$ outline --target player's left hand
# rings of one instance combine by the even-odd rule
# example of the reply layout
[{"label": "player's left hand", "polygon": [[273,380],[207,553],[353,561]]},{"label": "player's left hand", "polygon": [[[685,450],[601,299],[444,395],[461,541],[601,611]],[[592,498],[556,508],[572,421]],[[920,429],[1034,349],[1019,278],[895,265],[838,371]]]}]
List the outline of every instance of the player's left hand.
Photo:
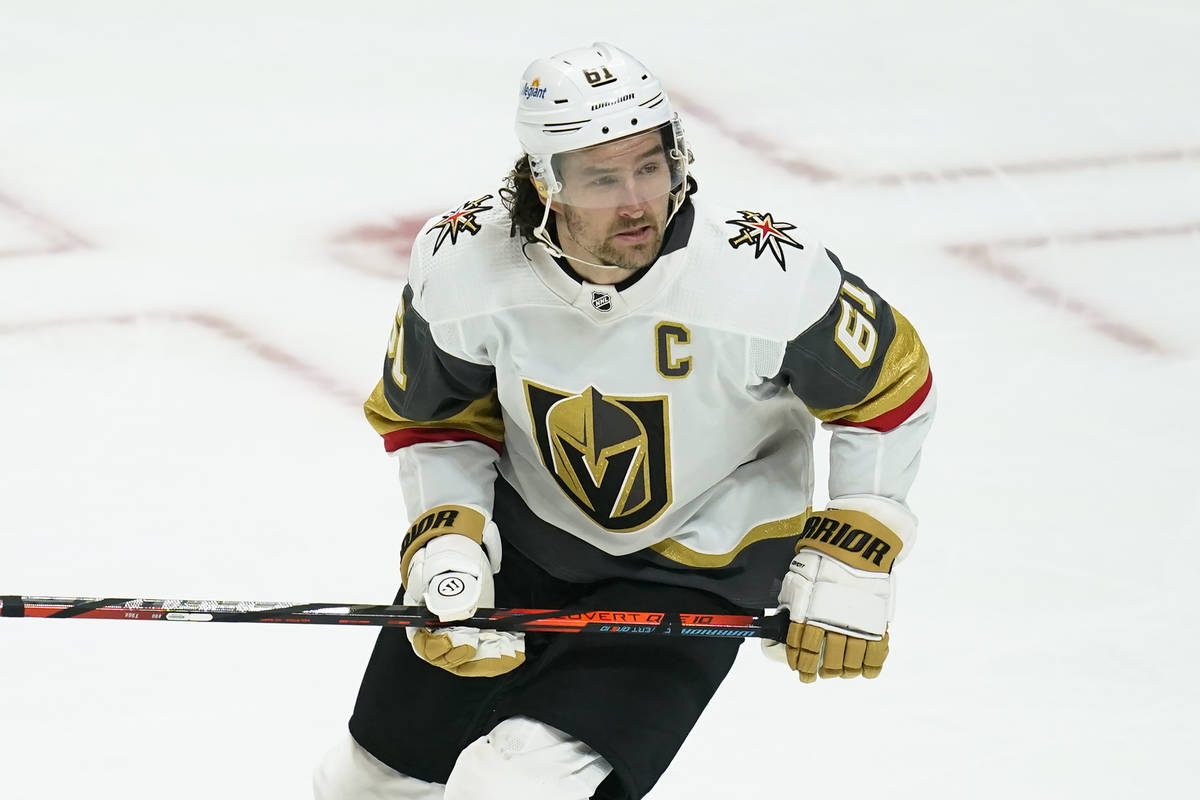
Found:
[{"label": "player's left hand", "polygon": [[813,682],[818,678],[878,677],[888,654],[888,625],[892,616],[894,580],[890,569],[903,544],[898,535],[871,515],[858,511],[831,508],[811,518],[799,543],[799,549],[790,563],[778,598],[780,606],[791,616],[785,643],[764,643],[765,652],[775,656],[784,655],[789,666],[798,672],[801,682]]},{"label": "player's left hand", "polygon": [[813,682],[818,678],[878,677],[888,654],[888,625],[892,594],[891,575],[858,570],[809,548],[802,548],[791,561],[779,596],[780,606],[787,608],[791,619],[785,644],[787,665],[798,672],[801,682]]}]

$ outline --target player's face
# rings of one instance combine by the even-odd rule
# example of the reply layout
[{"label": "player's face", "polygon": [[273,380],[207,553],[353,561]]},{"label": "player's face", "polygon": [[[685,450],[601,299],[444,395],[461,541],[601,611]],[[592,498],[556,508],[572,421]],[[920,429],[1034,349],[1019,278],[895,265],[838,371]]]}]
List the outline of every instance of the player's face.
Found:
[{"label": "player's face", "polygon": [[608,144],[564,154],[558,164],[563,190],[558,200],[560,239],[566,250],[570,250],[568,239],[585,252],[580,258],[627,269],[639,269],[653,262],[662,246],[672,180],[661,137],[656,130]]}]

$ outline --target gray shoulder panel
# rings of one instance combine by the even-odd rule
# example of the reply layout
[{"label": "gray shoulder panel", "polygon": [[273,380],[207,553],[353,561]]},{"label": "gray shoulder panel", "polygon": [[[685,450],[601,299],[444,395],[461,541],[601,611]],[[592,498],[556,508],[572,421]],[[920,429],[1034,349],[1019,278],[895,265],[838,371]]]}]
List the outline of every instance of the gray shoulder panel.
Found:
[{"label": "gray shoulder panel", "polygon": [[[434,341],[428,322],[413,305],[413,288],[406,285],[403,293],[402,312],[398,317],[402,325],[395,357],[390,356],[385,358],[383,377],[384,396],[390,408],[399,416],[414,421],[442,420],[462,412],[468,405],[489,393],[496,385],[495,368],[466,361],[441,350]],[[404,386],[397,384],[393,367],[396,356],[401,359]]]},{"label": "gray shoulder panel", "polygon": [[[839,293],[834,298],[826,313],[805,331],[788,342],[779,375],[786,378],[792,389],[811,409],[833,409],[857,403],[869,395],[878,380],[886,359],[882,357],[873,358],[865,365],[857,363],[844,345],[847,331],[847,315],[866,313],[857,298]],[[860,290],[871,300],[871,325],[877,338],[871,340],[873,353],[885,354],[896,333],[896,322],[888,303],[856,276],[845,271],[836,255],[826,251],[846,282]]]}]

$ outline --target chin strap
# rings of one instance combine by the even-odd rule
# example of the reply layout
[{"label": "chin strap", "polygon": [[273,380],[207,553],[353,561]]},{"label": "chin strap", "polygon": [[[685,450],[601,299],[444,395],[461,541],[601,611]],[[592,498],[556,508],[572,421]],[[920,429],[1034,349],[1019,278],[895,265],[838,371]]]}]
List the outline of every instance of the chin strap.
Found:
[{"label": "chin strap", "polygon": [[[590,261],[566,254],[551,238],[547,229],[551,207],[551,200],[555,192],[552,188],[547,194],[539,193],[543,201],[544,211],[541,221],[532,233],[534,237],[552,257],[563,258],[573,262],[608,270],[621,270],[630,268],[607,264],[601,264]],[[685,172],[685,178],[679,189],[670,192],[670,209],[664,230],[669,226],[675,215],[682,206],[687,197],[688,191],[688,180]],[[569,231],[564,234],[569,235]]]},{"label": "chin strap", "polygon": [[533,232],[534,237],[552,257],[566,259],[570,261],[607,270],[613,270],[626,269],[615,265],[600,264],[566,254],[558,245],[553,242],[546,227],[549,219],[551,198],[553,191],[549,194],[543,195],[544,213],[541,221]]}]

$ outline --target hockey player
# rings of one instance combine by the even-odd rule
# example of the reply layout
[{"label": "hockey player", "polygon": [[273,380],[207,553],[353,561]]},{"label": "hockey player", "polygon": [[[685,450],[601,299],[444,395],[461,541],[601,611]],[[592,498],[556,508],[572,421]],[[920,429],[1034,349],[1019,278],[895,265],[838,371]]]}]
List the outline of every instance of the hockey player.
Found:
[{"label": "hockey player", "polygon": [[[427,223],[414,243],[409,278],[395,319],[381,380],[364,408],[399,465],[401,489],[413,523],[402,543],[400,603],[424,603],[444,621],[465,619],[479,607],[646,609],[716,612],[783,606],[792,620],[786,643],[774,647],[803,680],[878,676],[887,655],[895,563],[912,547],[917,525],[905,502],[935,403],[927,354],[908,320],[799,227],[788,211],[745,198],[732,205],[698,199],[682,127],[661,84],[643,64],[614,46],[598,44],[535,61],[524,74],[518,98],[517,131],[524,152],[505,187],[481,194]],[[360,689],[347,740],[321,763],[314,778],[318,799],[395,798],[404,800],[641,798],[656,784],[734,661],[739,641],[494,632],[453,627],[380,634]],[[828,507],[812,510],[814,420],[832,430]]]}]

